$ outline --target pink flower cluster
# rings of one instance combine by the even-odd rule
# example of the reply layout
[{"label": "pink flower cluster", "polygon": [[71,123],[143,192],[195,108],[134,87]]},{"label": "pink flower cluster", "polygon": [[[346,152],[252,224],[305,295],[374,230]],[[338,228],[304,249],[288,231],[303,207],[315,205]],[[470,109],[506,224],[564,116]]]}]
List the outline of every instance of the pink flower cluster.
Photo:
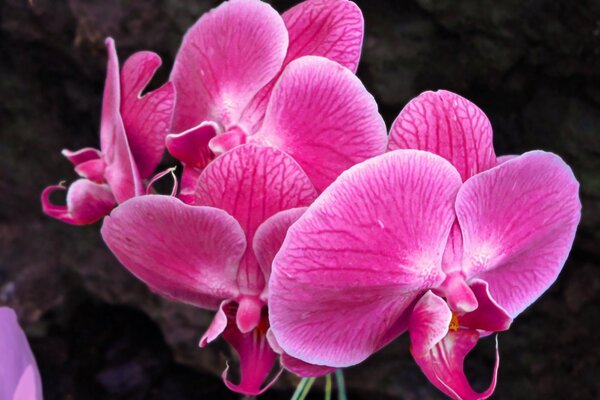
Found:
[{"label": "pink flower cluster", "polygon": [[[482,399],[494,392],[497,361],[491,386],[483,394],[473,391],[463,371],[463,361],[480,337],[508,329],[513,319],[552,285],[568,256],[580,215],[577,181],[568,166],[556,155],[536,150],[519,156],[495,157],[490,123],[482,111],[466,99],[446,91],[422,93],[404,108],[388,133],[373,98],[355,75],[363,39],[363,18],[356,4],[346,0],[307,0],[280,15],[269,5],[257,0],[231,0],[202,16],[184,37],[168,83],[154,91],[140,95],[160,64],[160,57],[150,52],[135,53],[120,70],[113,40],[107,39],[108,63],[100,132],[100,150],[63,151],[81,177],[68,188],[66,206],[52,204],[49,194],[62,186],[49,186],[41,196],[44,212],[69,224],[88,224],[103,219],[101,236],[121,263],[155,292],[173,300],[216,311],[214,320],[199,342],[202,347],[221,336],[237,351],[240,361],[240,383],[230,382],[227,369],[222,376],[229,389],[252,396],[264,392],[278,376],[276,364],[301,376],[319,376],[362,361],[407,330],[410,334],[412,356],[432,383],[454,399]],[[154,194],[151,183],[165,148],[183,165],[180,188],[169,195]]]}]

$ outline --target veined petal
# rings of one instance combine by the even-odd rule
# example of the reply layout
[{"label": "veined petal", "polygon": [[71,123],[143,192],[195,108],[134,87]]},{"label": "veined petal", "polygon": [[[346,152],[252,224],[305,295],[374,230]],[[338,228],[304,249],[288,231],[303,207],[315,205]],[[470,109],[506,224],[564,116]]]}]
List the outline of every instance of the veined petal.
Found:
[{"label": "veined petal", "polygon": [[360,81],[351,71],[328,59],[314,56],[306,56],[293,61],[287,66],[272,93],[262,127],[257,134],[250,136],[249,140],[279,148],[289,154],[301,165],[319,192],[336,179],[339,174],[353,165],[384,152],[387,140],[384,121],[378,112],[375,100],[366,90]]},{"label": "veined petal", "polygon": [[457,169],[464,180],[478,173],[486,170],[496,165],[496,159],[493,147],[491,125],[485,114],[474,104],[459,95],[446,91],[441,90],[436,92],[425,92],[409,102],[400,113],[391,128],[388,149],[418,149],[432,152],[441,156],[450,161]]},{"label": "veined petal", "polygon": [[405,325],[399,321],[420,292],[440,284],[444,277],[441,267],[443,250],[454,218],[453,203],[462,179],[449,162],[433,154],[419,151],[395,151],[369,160],[346,171],[319,197],[290,229],[280,251],[275,258],[269,288],[269,308],[272,332],[285,352],[308,363],[336,367],[349,366],[360,362],[393,338],[388,334],[391,329],[397,336]]},{"label": "veined petal", "polygon": [[539,297],[555,280],[569,253],[580,217],[581,206],[578,194],[579,185],[570,168],[556,155],[540,151],[534,151],[505,162],[490,170],[477,175],[465,182],[457,197],[456,210],[464,241],[464,272],[468,278],[478,277],[489,283],[490,296],[513,318]]},{"label": "veined petal", "polygon": [[120,111],[121,100],[118,59],[113,39],[108,38],[105,43],[108,51],[107,72],[103,98],[100,133],[101,149],[104,161],[106,164],[105,177],[118,203],[122,202],[135,196],[142,195],[144,191],[140,176],[132,154],[129,145]]},{"label": "veined petal", "polygon": [[[196,205],[209,206],[223,209],[234,217],[240,224],[245,232],[247,243],[252,244],[257,229],[267,218],[282,210],[309,205],[316,197],[316,191],[305,173],[293,159],[284,153],[273,148],[253,145],[241,145],[213,160],[198,178],[196,189]],[[258,295],[265,287],[265,277],[257,261],[251,245],[249,245],[240,266],[237,277],[239,287],[243,294]]]},{"label": "veined petal", "polygon": [[50,200],[51,193],[57,190],[67,190],[64,186],[60,185],[48,186],[42,193],[41,197],[43,212],[47,215],[73,225],[85,225],[94,223],[110,213],[115,205],[115,200],[109,187],[105,184],[100,184],[84,179],[80,179],[71,184],[67,192],[66,205],[55,205]]},{"label": "veined petal", "polygon": [[238,223],[224,211],[210,207],[195,207],[184,204],[179,200],[170,196],[147,195],[132,199],[116,208],[104,221],[101,232],[106,243],[113,253],[126,268],[156,292],[168,298],[210,309],[217,309],[222,300],[235,298],[239,294],[236,282],[239,261],[247,247],[243,232]]},{"label": "veined petal", "polygon": [[186,34],[176,58],[171,77],[177,92],[176,106],[173,127],[174,131],[183,131],[197,125],[203,121],[210,120],[218,122],[226,129],[237,122],[242,112],[258,91],[275,77],[281,68],[288,46],[288,34],[281,17],[271,6],[263,2],[251,0],[230,0],[202,16],[198,21]]},{"label": "veined petal", "polygon": [[310,364],[298,359],[291,356],[285,353],[283,353],[280,358],[281,364],[285,369],[293,373],[298,376],[303,377],[318,377],[326,375],[335,372],[338,368]]},{"label": "veined petal", "polygon": [[[359,7],[351,1],[343,0],[308,0],[302,2],[285,12],[282,16],[289,34],[289,46],[283,67],[295,59],[310,55],[325,57],[342,65],[355,72],[357,68],[360,57],[364,31],[364,21]],[[249,132],[256,132],[264,116],[268,101],[276,81],[275,78],[259,92],[244,111],[241,123]]]},{"label": "veined petal", "polygon": [[161,58],[153,52],[143,51],[134,54],[125,61],[121,73],[121,104],[120,109],[130,149],[142,179],[152,175],[162,158],[165,147],[165,138],[169,130],[173,113],[175,98],[174,83],[168,82],[159,88],[142,96],[143,91],[161,64]]},{"label": "veined petal", "polygon": [[452,319],[452,313],[445,300],[428,290],[419,300],[414,307],[410,318],[409,329],[411,340],[411,353],[421,356],[427,354],[448,334],[450,323]]},{"label": "veined petal", "polygon": [[497,332],[509,329],[512,322],[512,318],[508,314],[491,296],[488,283],[479,279],[475,279],[469,284],[477,300],[478,305],[477,309],[472,312],[460,316],[460,325],[468,328],[491,332]]},{"label": "veined petal", "polygon": [[2,360],[0,363],[0,399],[13,400],[42,400],[42,386],[40,377],[36,362],[26,337],[18,324],[15,312],[6,307],[0,307],[0,354],[2,354]]},{"label": "veined petal", "polygon": [[267,281],[270,276],[272,263],[275,256],[281,247],[290,226],[306,211],[307,207],[299,207],[281,211],[268,218],[264,223],[260,225],[255,234],[253,242],[253,247],[254,253]]}]

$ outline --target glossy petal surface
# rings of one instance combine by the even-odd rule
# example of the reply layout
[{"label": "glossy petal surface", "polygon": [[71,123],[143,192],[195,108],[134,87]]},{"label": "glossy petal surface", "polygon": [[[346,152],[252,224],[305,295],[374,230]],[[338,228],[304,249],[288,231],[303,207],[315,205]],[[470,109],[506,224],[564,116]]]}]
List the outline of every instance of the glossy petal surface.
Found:
[{"label": "glossy petal surface", "polygon": [[121,113],[131,152],[138,168],[141,178],[147,178],[152,174],[158,165],[164,152],[165,144],[165,138],[169,130],[173,113],[175,98],[174,85],[170,82],[155,90],[142,95],[143,91],[161,64],[161,59],[157,54],[146,51],[133,54],[124,64],[121,73]]},{"label": "glossy petal surface", "polygon": [[425,92],[408,103],[393,123],[390,133],[388,149],[392,150],[399,149],[418,149],[432,152],[449,160],[457,169],[464,180],[480,172],[488,169],[496,165],[496,159],[493,147],[491,125],[485,114],[474,104],[459,95],[442,90],[435,92]]},{"label": "glossy petal surface", "polygon": [[171,78],[176,87],[177,97],[173,129],[177,131],[184,131],[206,120],[216,121],[226,129],[237,122],[242,112],[258,91],[275,77],[281,68],[288,45],[288,34],[280,15],[268,4],[252,0],[231,0],[203,15],[195,25],[187,32],[177,56]]},{"label": "glossy petal surface", "polygon": [[544,292],[555,280],[569,253],[580,217],[579,185],[569,167],[556,155],[535,150],[508,161],[465,182],[457,197],[456,209],[464,240],[464,272],[469,277],[477,277],[489,283],[489,289],[492,297],[513,318]]},{"label": "glossy petal surface", "polygon": [[214,160],[202,173],[197,182],[195,204],[220,208],[233,216],[243,228],[249,245],[241,262],[237,277],[239,287],[243,293],[257,295],[264,289],[265,283],[264,273],[259,266],[252,248],[255,233],[259,226],[269,217],[282,210],[309,205],[316,197],[316,192],[309,179],[296,162],[284,153],[273,148],[253,145],[244,145],[235,148]]},{"label": "glossy petal surface", "polygon": [[222,210],[209,207],[191,207],[170,196],[148,195],[135,198],[119,206],[109,217],[105,218],[101,233],[107,245],[123,265],[137,277],[146,283],[151,289],[168,298],[210,309],[217,309],[222,300],[235,298],[238,293],[236,278],[239,262],[246,248],[246,243],[243,232],[238,224],[232,217]]},{"label": "glossy petal surface", "polygon": [[18,324],[15,312],[6,307],[0,307],[0,353],[2,356],[0,363],[0,399],[13,400],[42,400],[42,388],[41,381],[37,365],[26,337]]},{"label": "glossy petal surface", "polygon": [[399,334],[397,326],[404,327],[401,318],[420,292],[440,284],[444,276],[441,270],[442,253],[454,218],[453,205],[461,180],[456,170],[445,159],[429,153],[408,150],[392,152],[357,165],[344,173],[328,188],[290,229],[282,247],[274,261],[270,285],[269,308],[272,331],[282,349],[292,356],[313,364],[340,367],[355,364],[363,360],[391,339],[389,331]]},{"label": "glossy petal surface", "polygon": [[349,70],[334,62],[321,57],[307,56],[291,62],[286,68],[273,91],[261,130],[249,139],[279,148],[294,157],[310,177],[317,190],[321,191],[334,180],[342,172],[353,165],[384,152],[387,141],[384,122],[378,112],[376,103],[357,77]]},{"label": "glossy petal surface", "polygon": [[129,147],[128,141],[120,111],[121,98],[120,93],[119,68],[116,50],[113,39],[107,39],[106,44],[108,52],[107,72],[103,98],[100,135],[102,156],[106,164],[105,178],[111,188],[118,204],[135,196],[143,194],[143,188],[138,170]]}]

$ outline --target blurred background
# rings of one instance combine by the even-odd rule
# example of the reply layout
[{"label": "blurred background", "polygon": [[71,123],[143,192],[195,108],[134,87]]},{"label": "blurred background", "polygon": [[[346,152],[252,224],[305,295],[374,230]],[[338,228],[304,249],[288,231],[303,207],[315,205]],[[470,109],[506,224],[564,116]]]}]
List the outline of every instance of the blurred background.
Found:
[{"label": "blurred background", "polygon": [[[210,313],[165,301],[154,295],[117,263],[100,239],[99,226],[72,227],[41,215],[39,193],[47,185],[76,179],[69,162],[60,155],[60,149],[97,146],[101,96],[106,63],[103,39],[109,35],[115,38],[122,62],[135,50],[153,50],[163,57],[164,65],[152,85],[156,87],[165,82],[183,33],[203,12],[219,4],[218,0],[0,0],[0,304],[15,308],[27,333],[42,373],[47,400],[70,399],[236,399],[220,382],[219,376],[230,356],[227,346],[218,342],[201,351],[195,345],[211,318]],[[555,286],[515,321],[509,332],[499,334],[501,365],[495,399],[599,399],[600,391],[600,1],[492,0],[357,0],[365,15],[366,33],[359,75],[378,101],[388,126],[408,100],[427,89],[445,88],[457,92],[478,104],[492,120],[497,155],[540,149],[556,152],[572,166],[581,184],[583,216],[572,253]],[[350,399],[442,399],[410,358],[408,337],[402,337],[361,365],[346,370]],[[493,340],[483,340],[467,361],[467,371],[476,389],[488,385],[494,358]],[[289,399],[295,380],[286,374],[263,399]],[[297,2],[283,0],[270,2],[281,12]],[[311,398],[323,398],[318,389]]]}]

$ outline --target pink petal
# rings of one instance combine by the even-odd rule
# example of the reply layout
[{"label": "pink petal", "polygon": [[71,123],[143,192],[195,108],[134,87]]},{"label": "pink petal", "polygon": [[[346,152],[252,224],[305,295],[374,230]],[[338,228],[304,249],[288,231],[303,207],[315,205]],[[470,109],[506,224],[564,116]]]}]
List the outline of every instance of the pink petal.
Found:
[{"label": "pink petal", "polygon": [[187,32],[176,58],[171,78],[176,88],[177,96],[173,127],[176,132],[186,130],[206,120],[216,121],[226,129],[237,122],[242,112],[258,91],[276,76],[282,65],[288,45],[288,35],[283,21],[278,13],[268,4],[252,0],[232,0],[223,4],[202,16],[194,26]]},{"label": "pink petal", "polygon": [[234,301],[228,300],[224,300],[220,305],[209,327],[202,337],[199,344],[200,347],[204,347],[213,341],[223,333],[227,326],[228,322],[227,315],[225,310],[233,306]]},{"label": "pink petal", "polygon": [[497,157],[497,163],[500,164],[501,164],[505,162],[515,158],[519,156],[517,155],[503,155],[505,156],[501,156]]},{"label": "pink petal", "polygon": [[316,186],[320,192],[342,172],[353,165],[384,152],[387,141],[384,122],[378,112],[376,103],[357,77],[349,70],[332,61],[321,57],[306,56],[291,62],[286,68],[273,91],[261,130],[249,140],[277,147],[291,155],[303,168]]},{"label": "pink petal", "polygon": [[109,187],[105,184],[98,184],[85,179],[79,179],[70,186],[67,192],[66,205],[61,206],[53,204],[50,200],[51,193],[57,190],[67,190],[64,186],[60,185],[48,186],[42,193],[41,197],[43,212],[47,215],[73,225],[84,225],[94,223],[110,213],[115,204],[115,200]]},{"label": "pink petal", "polygon": [[84,148],[76,151],[72,151],[67,149],[63,149],[61,153],[66,158],[75,166],[88,161],[101,158],[101,154],[100,151],[94,148]]},{"label": "pink petal", "polygon": [[271,271],[271,265],[275,256],[281,247],[287,233],[289,227],[306,211],[306,207],[299,207],[281,211],[267,219],[264,223],[259,226],[254,237],[253,244],[254,253],[267,281],[268,281]]},{"label": "pink petal", "polygon": [[143,91],[161,64],[161,59],[157,54],[146,51],[134,53],[126,61],[121,72],[121,96],[122,100],[120,109],[125,129],[133,157],[139,170],[141,177],[146,178],[152,174],[160,162],[165,149],[165,139],[170,126],[173,113],[175,98],[174,85],[170,82],[153,91],[146,93],[142,96]]},{"label": "pink petal", "polygon": [[[307,55],[322,56],[337,62],[355,72],[357,68],[360,56],[363,38],[364,23],[361,11],[357,5],[350,1],[344,0],[308,0],[302,2],[285,12],[282,16],[289,33],[289,46],[283,67],[293,60]],[[276,82],[275,78],[258,93],[244,112],[241,124],[245,126],[249,132],[255,132],[258,128],[264,117],[270,95]]]},{"label": "pink petal", "polygon": [[256,296],[241,296],[236,316],[236,323],[237,327],[241,333],[247,333],[253,330],[259,325],[263,311],[263,309],[266,304]]},{"label": "pink petal", "polygon": [[229,307],[224,309],[228,319],[227,327],[223,333],[223,338],[235,349],[239,356],[241,380],[239,384],[235,384],[228,380],[227,376],[229,367],[226,368],[222,375],[224,381],[228,388],[238,393],[253,396],[261,394],[269,388],[276,380],[280,376],[281,371],[268,383],[262,387],[263,383],[268,377],[276,361],[278,356],[271,348],[266,338],[266,333],[268,329],[268,320],[265,312],[258,327],[247,333],[243,333],[238,330],[235,321],[235,316],[236,312],[235,307]]},{"label": "pink petal", "polygon": [[105,178],[111,188],[118,204],[134,196],[142,195],[144,192],[139,173],[131,152],[120,112],[120,106],[121,100],[120,95],[119,66],[114,41],[110,38],[105,41],[108,53],[107,75],[104,90],[101,121],[101,151],[106,165]]},{"label": "pink petal", "polygon": [[403,320],[407,308],[422,291],[440,284],[444,277],[441,267],[443,250],[454,218],[454,197],[461,183],[460,176],[450,163],[433,154],[419,151],[395,151],[372,159],[352,168],[341,175],[290,228],[281,250],[275,258],[270,282],[269,310],[273,333],[284,351],[290,355],[312,364],[341,367],[359,363],[398,334],[406,326]]},{"label": "pink petal", "polygon": [[[305,173],[292,158],[274,148],[251,145],[244,145],[235,148],[214,160],[202,173],[197,182],[195,204],[220,208],[232,215],[241,225],[245,233],[248,243],[252,243],[256,230],[268,218],[281,210],[308,205],[316,198],[315,190]],[[265,277],[259,266],[251,246],[248,247],[238,270],[237,280],[241,291],[245,294],[258,295],[265,287]]]},{"label": "pink petal", "polygon": [[0,364],[0,399],[13,400],[42,400],[42,386],[40,377],[36,362],[24,333],[18,325],[17,318],[14,312],[10,309],[6,307],[0,307],[0,353],[2,357]]},{"label": "pink petal", "polygon": [[285,353],[281,354],[281,365],[287,370],[293,373],[298,376],[303,377],[318,377],[326,375],[334,372],[338,369],[333,367],[315,365],[304,362]]},{"label": "pink petal", "polygon": [[430,151],[447,159],[456,167],[464,180],[480,172],[488,169],[496,165],[496,158],[494,152],[492,140],[492,129],[488,118],[476,105],[456,94],[442,90],[435,92],[425,92],[408,103],[393,123],[390,133],[388,149],[392,150],[397,149],[416,149]]},{"label": "pink petal", "polygon": [[438,296],[429,291],[417,302],[410,318],[409,330],[411,341],[411,352],[415,360],[431,383],[451,398],[459,400],[484,399],[490,396],[495,389],[498,364],[498,352],[496,352],[496,361],[491,386],[483,393],[477,393],[471,387],[464,373],[464,359],[479,340],[479,334],[474,330],[449,330],[452,314],[445,301]]},{"label": "pink petal", "polygon": [[445,297],[448,304],[453,311],[462,312],[471,312],[478,307],[477,299],[471,288],[467,284],[464,278],[460,272],[446,274],[446,278],[437,290],[439,292]]},{"label": "pink petal", "polygon": [[470,178],[463,186],[457,197],[456,209],[464,240],[464,272],[468,278],[477,277],[489,283],[491,295],[504,310],[513,318],[539,297],[555,280],[569,253],[580,217],[579,185],[570,168],[556,155],[540,151],[534,151],[505,162],[495,168]]},{"label": "pink petal", "polygon": [[508,330],[513,320],[504,309],[502,309],[491,296],[487,282],[477,279],[472,281],[470,286],[477,299],[478,305],[477,309],[472,312],[460,316],[460,325],[469,328],[492,332],[496,332]]},{"label": "pink petal", "polygon": [[195,207],[189,206],[170,196],[148,195],[132,199],[116,208],[104,221],[101,232],[107,245],[123,265],[137,277],[146,283],[151,289],[168,298],[210,309],[217,309],[222,300],[235,298],[238,294],[236,279],[238,264],[245,250],[246,242],[240,226],[232,217],[222,210],[209,207]]}]

